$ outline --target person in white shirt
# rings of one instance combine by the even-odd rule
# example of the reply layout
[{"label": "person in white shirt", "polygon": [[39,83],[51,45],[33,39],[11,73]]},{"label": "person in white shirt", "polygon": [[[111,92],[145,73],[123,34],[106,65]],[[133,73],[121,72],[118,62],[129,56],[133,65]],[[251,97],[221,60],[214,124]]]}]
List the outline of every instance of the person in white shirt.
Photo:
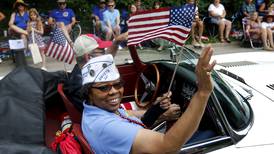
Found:
[{"label": "person in white shirt", "polygon": [[[219,27],[219,38],[222,43],[226,42],[230,43],[229,35],[231,30],[231,24],[232,24],[230,20],[225,19],[226,13],[224,6],[220,3],[220,0],[214,0],[214,3],[209,5],[208,11],[211,18],[211,22],[218,25]],[[225,33],[225,38],[224,36]]]},{"label": "person in white shirt", "polygon": [[[266,50],[273,51],[274,49],[273,37],[274,23],[274,15],[270,14],[266,14],[268,15],[265,15],[263,21],[261,25],[261,29],[262,35],[261,35],[263,42],[264,46],[264,50]],[[269,46],[268,44],[269,42]]]}]

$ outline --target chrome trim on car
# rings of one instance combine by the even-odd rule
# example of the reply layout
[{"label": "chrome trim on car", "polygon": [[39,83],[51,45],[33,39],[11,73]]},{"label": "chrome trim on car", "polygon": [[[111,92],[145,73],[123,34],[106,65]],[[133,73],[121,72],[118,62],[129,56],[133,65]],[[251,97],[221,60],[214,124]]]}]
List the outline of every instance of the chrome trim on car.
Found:
[{"label": "chrome trim on car", "polygon": [[225,147],[229,145],[233,144],[231,137],[227,136],[217,136],[217,137],[209,139],[205,141],[200,141],[202,142],[198,143],[197,142],[185,147],[182,147],[180,151],[180,153],[205,153],[216,150],[217,149],[221,149],[219,148]]}]

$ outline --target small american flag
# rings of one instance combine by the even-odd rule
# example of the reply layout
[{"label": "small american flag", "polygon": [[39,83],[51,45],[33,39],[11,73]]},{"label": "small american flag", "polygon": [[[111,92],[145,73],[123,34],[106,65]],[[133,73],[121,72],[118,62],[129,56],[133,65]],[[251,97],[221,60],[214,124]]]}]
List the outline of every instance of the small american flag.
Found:
[{"label": "small american flag", "polygon": [[180,7],[168,8],[164,8],[138,12],[132,16],[129,20],[129,28],[128,45],[135,45],[141,43],[142,41],[149,40],[155,38],[161,38],[166,39],[175,43],[181,46],[183,46],[186,40],[191,29],[192,22],[195,14],[195,5],[189,4]]},{"label": "small american flag", "polygon": [[72,48],[65,37],[61,29],[60,28],[56,28],[54,31],[50,41],[48,45],[46,50],[45,55],[56,59],[63,62],[71,64],[74,58],[74,53]]}]

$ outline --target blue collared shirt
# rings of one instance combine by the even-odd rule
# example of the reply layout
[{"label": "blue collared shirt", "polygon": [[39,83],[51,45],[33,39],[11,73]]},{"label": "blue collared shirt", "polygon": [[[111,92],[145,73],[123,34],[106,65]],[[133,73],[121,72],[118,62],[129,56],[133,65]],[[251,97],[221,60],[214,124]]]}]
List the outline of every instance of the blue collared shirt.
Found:
[{"label": "blue collared shirt", "polygon": [[[84,107],[82,119],[82,129],[83,133],[89,144],[95,153],[102,154],[126,154],[130,153],[131,148],[138,131],[143,127],[137,124],[132,123],[127,120],[122,118],[114,113],[101,109],[95,106],[85,104],[84,102]],[[121,115],[128,117],[124,109],[118,109]],[[142,122],[138,118],[134,117],[129,117],[129,118]]]},{"label": "blue collared shirt", "polygon": [[73,10],[68,8],[67,8],[63,10],[59,9],[56,9],[52,11],[51,10],[50,17],[54,18],[56,22],[64,22],[65,25],[67,25],[71,23],[72,22],[72,18],[75,17],[75,14]]},{"label": "blue collared shirt", "polygon": [[114,9],[113,12],[112,12],[108,10],[104,11],[103,14],[103,22],[104,20],[103,25],[105,26],[107,25],[107,21],[109,21],[113,29],[117,24],[117,23],[116,19],[119,18],[120,18],[120,14],[118,10],[116,9]]}]

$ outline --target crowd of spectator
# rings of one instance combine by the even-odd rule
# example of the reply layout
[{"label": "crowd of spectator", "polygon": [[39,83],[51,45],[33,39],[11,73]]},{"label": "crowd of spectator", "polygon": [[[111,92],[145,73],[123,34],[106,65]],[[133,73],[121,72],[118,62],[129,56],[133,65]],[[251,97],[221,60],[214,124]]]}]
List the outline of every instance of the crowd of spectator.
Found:
[{"label": "crowd of spectator", "polygon": [[[231,28],[236,26],[236,18],[243,26],[238,27],[238,31],[242,31],[248,38],[261,41],[264,50],[270,51],[274,50],[272,34],[273,27],[274,7],[270,0],[256,0],[255,2],[252,0],[243,0],[242,4],[237,13],[237,15],[231,18],[227,16],[226,7],[221,2],[221,0],[212,0],[212,2],[207,9],[207,14],[203,15],[199,14],[198,4],[198,0],[186,0],[186,4],[196,4],[195,17],[192,23],[191,38],[191,44],[195,47],[203,47],[204,45],[203,39],[205,34],[204,28],[214,23],[218,28],[218,38],[221,43],[230,43],[231,39],[230,34],[236,29]],[[155,1],[153,5],[147,8],[144,6],[141,0],[137,0],[125,7],[117,6],[115,0],[99,0],[91,9],[91,16],[94,21],[94,33],[105,40],[113,41],[120,33],[127,32],[127,26],[130,16],[138,11],[142,11],[148,9],[157,9],[161,7],[165,7],[161,1]],[[28,25],[32,22],[29,12],[29,5],[22,0],[16,0],[13,5],[13,11],[9,19],[9,34],[14,35],[24,40],[26,48],[30,38],[31,30],[27,29]],[[67,0],[57,0],[57,8],[50,11],[48,22],[49,24],[61,28],[69,43],[73,46],[73,40],[70,38],[69,34],[76,22],[76,17],[74,11],[67,7]],[[151,41],[156,46],[158,51],[161,51],[169,45],[168,41],[161,39],[156,39]],[[34,27],[33,25],[35,36],[42,35],[44,34],[43,26],[38,26],[39,28]],[[208,16],[210,24],[204,21],[201,16]],[[0,12],[0,22],[5,18],[4,14]],[[46,69],[45,62],[43,61],[42,67]],[[142,44],[138,45],[140,49],[144,49]],[[38,10],[37,12],[37,19],[40,19]],[[44,49],[40,48],[42,55]],[[124,43],[122,47],[127,46]],[[36,41],[41,42],[41,39]]]},{"label": "crowd of spectator", "polygon": [[[236,28],[231,28],[237,26],[235,20],[231,17],[227,16],[226,7],[221,2],[221,0],[212,0],[212,3],[208,7],[207,14],[202,16],[207,16],[210,18],[209,23],[211,24],[206,23],[200,16],[198,8],[199,4],[196,0],[186,0],[186,4],[196,4],[195,17],[192,23],[191,38],[191,44],[195,47],[204,47],[203,39],[205,34],[204,30],[206,26],[210,26],[215,24],[218,28],[218,38],[221,43],[231,43],[231,34],[236,31],[241,32],[252,39],[258,40],[262,42],[263,49],[270,51],[274,50],[272,46],[272,37],[270,37],[270,31],[272,31],[272,25],[270,19],[273,13],[273,7],[271,1],[267,0],[264,1],[260,0],[252,1],[254,0],[243,0],[242,4],[237,12],[237,18],[241,25]],[[138,11],[146,10],[141,0],[137,0],[136,2],[129,5],[127,11],[123,8],[115,11],[116,16],[120,10],[121,15],[119,13],[120,18],[118,20],[114,15],[112,28],[116,26],[120,28],[120,32],[124,32],[127,31],[127,22],[131,15]],[[108,3],[104,0],[100,0],[98,6],[95,6],[93,10],[93,15],[96,19],[96,31],[101,31],[104,33],[96,33],[99,34],[104,34],[100,36],[107,39],[105,40],[112,40],[116,34],[110,34],[115,30],[109,31],[111,30],[106,31],[103,25],[108,22],[104,19],[104,15],[109,9]],[[164,40],[160,39],[155,39],[151,41],[157,46],[157,50],[160,51],[168,46],[168,42]],[[258,12],[258,17],[259,23],[255,25],[251,25],[249,24],[254,23],[250,17],[253,16],[254,12]],[[163,3],[159,1],[155,1],[153,5],[148,8],[157,9],[164,6],[162,6]],[[261,31],[258,34],[253,32],[252,27],[257,27],[258,31]],[[139,48],[142,49],[142,45],[140,43]],[[266,21],[268,17],[270,20]],[[247,25],[242,26],[243,23]],[[116,23],[120,21],[120,24]],[[211,27],[207,28],[211,30]],[[101,24],[97,24],[98,23],[103,23]]]}]

